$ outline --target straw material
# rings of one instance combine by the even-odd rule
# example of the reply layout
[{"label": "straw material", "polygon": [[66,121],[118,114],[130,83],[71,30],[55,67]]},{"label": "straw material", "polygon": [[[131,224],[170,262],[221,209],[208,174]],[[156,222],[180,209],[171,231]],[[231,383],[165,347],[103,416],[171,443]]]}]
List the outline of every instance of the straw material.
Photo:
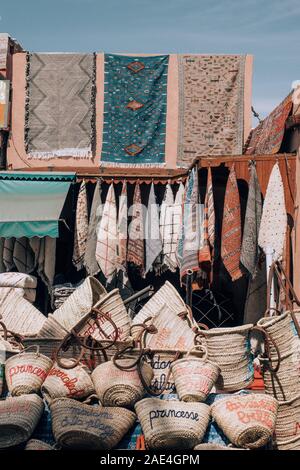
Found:
[{"label": "straw material", "polygon": [[34,353],[30,352],[22,352],[8,359],[5,364],[5,376],[8,389],[12,396],[18,396],[26,394],[38,393],[42,384],[46,378],[49,371],[52,365],[53,361],[49,358],[37,352]]},{"label": "straw material", "polygon": [[254,370],[251,357],[250,346],[249,333],[253,325],[250,324],[231,328],[213,328],[209,330],[201,330],[201,341],[206,347],[208,351],[208,359],[220,366],[221,372],[217,381],[216,385],[219,390],[228,391],[237,391],[250,385],[254,379]]},{"label": "straw material", "polygon": [[289,450],[300,450],[300,435],[297,436],[291,439],[284,441],[277,441],[276,444],[277,449],[280,450],[286,451]]},{"label": "straw material", "polygon": [[78,450],[84,449],[89,450],[95,450],[110,449],[116,446],[122,438],[134,424],[136,417],[133,412],[124,408],[92,406],[78,402],[74,400],[66,398],[54,400],[50,408],[51,409],[53,433],[57,443],[63,447]]},{"label": "straw material", "polygon": [[[137,401],[143,398],[145,391],[138,372],[137,367],[132,368],[125,370],[121,370],[114,365],[113,361],[109,361],[98,366],[92,373],[92,378],[97,395],[103,406],[118,406],[128,408],[132,408]],[[141,367],[141,371],[144,379],[147,385],[150,386],[153,375],[153,371],[150,365],[144,362]],[[132,359],[123,359],[116,361],[122,368],[130,366],[132,363]]]},{"label": "straw material", "polygon": [[[133,320],[132,324],[135,325],[143,323],[147,318],[152,317],[159,315],[165,305],[166,305],[170,308],[174,316],[183,313],[188,313],[187,307],[178,292],[172,284],[168,280],[151,298],[143,307],[135,317]],[[139,327],[134,327],[132,332],[134,337],[137,337],[141,330]],[[190,320],[195,324],[193,319],[191,315],[189,315]]]},{"label": "straw material", "polygon": [[53,314],[49,314],[49,315],[46,320],[42,327],[37,336],[40,338],[59,338],[63,339],[68,332],[54,317]]},{"label": "straw material", "polygon": [[42,399],[37,395],[33,394],[20,397],[7,398],[6,400],[0,401],[0,449],[11,447],[25,442],[30,438],[41,417],[44,407]]},{"label": "straw material", "polygon": [[[265,317],[260,319],[257,323],[258,326],[263,327],[272,338],[275,342],[278,348],[281,355],[289,353],[299,339],[297,335],[293,321],[289,313],[287,312],[280,315],[272,317]],[[270,341],[270,353],[271,357],[278,357],[274,346]]]},{"label": "straw material", "polygon": [[212,416],[224,433],[233,444],[238,447],[253,449],[260,448],[267,444],[274,432],[278,406],[278,402],[272,397],[262,394],[250,394],[246,395],[232,395],[217,401],[211,407]]},{"label": "straw material", "polygon": [[54,318],[66,329],[69,331],[87,314],[91,311],[92,307],[106,294],[106,290],[96,278],[89,276],[85,280],[67,299],[60,308],[57,309],[53,314]]},{"label": "straw material", "polygon": [[275,430],[276,440],[281,441],[285,441],[291,439],[293,439],[297,434],[300,439],[300,394],[294,398],[288,401],[283,401],[279,402],[279,404]]},{"label": "straw material", "polygon": [[0,397],[2,396],[4,383],[4,364],[0,363]]},{"label": "straw material", "polygon": [[[49,403],[56,398],[67,397],[77,399],[85,398],[94,392],[94,387],[90,376],[86,369],[81,364],[71,369],[65,369],[54,363],[48,374],[46,379],[43,384],[41,390],[43,395]],[[71,365],[72,361],[70,360],[65,360],[66,366]]]},{"label": "straw material", "polygon": [[[118,330],[118,339],[122,341],[129,337],[131,321],[118,289],[115,289],[102,297],[100,301],[96,303],[95,307],[108,316],[115,324]],[[80,331],[80,335],[91,336],[96,340],[111,339],[115,337],[115,330],[110,322],[100,315],[98,318],[102,330],[102,334],[93,319],[88,320],[85,325]]]},{"label": "straw material", "polygon": [[2,320],[7,329],[23,336],[33,336],[37,334],[42,327],[46,319],[46,317],[27,300],[23,298],[21,294],[16,294],[14,289],[10,289],[5,295],[0,297],[0,315],[2,315]]},{"label": "straw material", "polygon": [[51,445],[43,441],[36,439],[30,439],[27,443],[25,449],[23,450],[38,451],[44,451],[55,450]]},{"label": "straw material", "polygon": [[272,372],[269,367],[270,364],[273,369],[277,364],[277,358],[264,365],[263,370],[263,376],[265,387],[265,392],[270,395],[274,396],[277,400],[282,401],[290,400],[295,397],[295,395],[299,393],[300,389],[299,360],[299,353],[297,350],[289,353],[281,357],[280,366],[278,372]]},{"label": "straw material", "polygon": [[162,400],[155,398],[145,398],[137,403],[135,407],[145,438],[147,446],[151,449],[173,448],[178,449],[191,449],[202,440],[209,422],[210,414],[210,407],[202,403],[186,403],[173,400]]},{"label": "straw material", "polygon": [[171,368],[175,383],[176,390],[180,399],[187,402],[201,402],[205,401],[212,388],[217,380],[221,369],[214,363],[203,358],[188,356],[187,357],[176,361],[171,364]]}]

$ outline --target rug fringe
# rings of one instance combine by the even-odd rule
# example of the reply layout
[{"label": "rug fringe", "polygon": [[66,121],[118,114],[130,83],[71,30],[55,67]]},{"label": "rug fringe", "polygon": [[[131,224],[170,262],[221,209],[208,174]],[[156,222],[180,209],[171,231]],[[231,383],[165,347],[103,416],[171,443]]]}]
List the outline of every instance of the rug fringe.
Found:
[{"label": "rug fringe", "polygon": [[166,163],[149,163],[139,164],[119,163],[102,161],[100,163],[100,167],[104,167],[121,168],[161,168],[165,167]]},{"label": "rug fringe", "polygon": [[66,148],[64,149],[54,150],[50,152],[43,152],[39,151],[29,152],[28,154],[28,158],[31,159],[43,159],[48,160],[59,157],[63,157],[68,158],[68,157],[81,158],[85,158],[87,159],[92,157],[92,152],[91,148],[75,149],[77,148]]}]

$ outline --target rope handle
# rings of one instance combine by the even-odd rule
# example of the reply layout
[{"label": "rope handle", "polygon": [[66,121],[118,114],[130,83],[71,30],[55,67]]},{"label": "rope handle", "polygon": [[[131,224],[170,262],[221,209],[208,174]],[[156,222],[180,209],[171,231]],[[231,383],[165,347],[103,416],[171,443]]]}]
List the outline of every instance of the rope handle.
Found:
[{"label": "rope handle", "polygon": [[[79,364],[82,359],[84,355],[84,350],[82,346],[77,337],[72,334],[73,333],[68,333],[63,339],[60,343],[58,347],[54,352],[54,359],[58,366],[62,368],[67,370],[75,368]],[[60,358],[59,354],[61,350],[65,352],[73,345],[71,344],[76,344],[80,347],[80,352],[78,358],[68,358],[68,361],[71,361],[71,364],[67,364],[63,362],[61,356]]]},{"label": "rope handle", "polygon": [[90,405],[93,400],[97,401],[99,405],[99,403],[100,401],[98,396],[96,394],[92,394],[90,395],[83,401],[81,402],[84,404]]},{"label": "rope handle", "polygon": [[[271,334],[266,331],[264,327],[256,325],[252,327],[251,331],[258,331],[264,334],[264,341],[266,350],[266,354],[269,362],[268,366],[271,372],[275,374],[276,373],[277,373],[280,367],[281,361],[281,355],[278,347],[275,341],[271,335]],[[276,367],[273,368],[272,363],[272,359],[270,353],[270,343],[272,343],[276,351],[277,357],[277,362]]]},{"label": "rope handle", "polygon": [[27,351],[33,349],[37,350],[36,351],[36,356],[40,356],[40,346],[35,344],[34,344],[32,345],[31,345],[27,347],[22,349],[23,350],[19,352],[18,355],[22,355],[23,354]]},{"label": "rope handle", "polygon": [[3,338],[6,342],[7,341],[8,333],[7,326],[6,328],[5,322],[4,324],[1,320],[0,323],[1,328],[2,326],[3,332]]},{"label": "rope handle", "polygon": [[198,351],[200,354],[201,352],[203,357],[200,358],[206,361],[208,357],[208,352],[207,348],[203,345],[202,344],[198,344],[194,346],[187,352],[186,358],[187,357],[191,355],[196,353],[197,355]]}]

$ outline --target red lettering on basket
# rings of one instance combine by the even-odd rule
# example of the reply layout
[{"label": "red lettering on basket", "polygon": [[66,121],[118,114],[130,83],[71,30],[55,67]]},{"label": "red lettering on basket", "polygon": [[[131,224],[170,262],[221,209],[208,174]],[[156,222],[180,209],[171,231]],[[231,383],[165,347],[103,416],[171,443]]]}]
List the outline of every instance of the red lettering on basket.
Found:
[{"label": "red lettering on basket", "polygon": [[297,435],[300,430],[300,423],[298,422],[296,422],[295,427],[295,431],[294,435]]},{"label": "red lettering on basket", "polygon": [[34,367],[30,364],[26,364],[26,365],[12,367],[9,371],[9,375],[10,383],[12,383],[12,377],[16,375],[23,374],[23,373],[32,374],[39,377],[43,380],[45,380],[47,376],[47,372],[39,367]]},{"label": "red lettering on basket", "polygon": [[256,423],[258,422],[262,424],[264,426],[272,430],[273,430],[274,423],[268,412],[261,410],[257,410],[250,412],[238,411],[237,414],[237,418],[241,423],[246,424],[250,424],[254,422]]},{"label": "red lettering on basket", "polygon": [[78,381],[78,378],[71,378],[64,372],[58,369],[54,368],[52,368],[49,373],[48,376],[54,376],[58,378],[62,381],[64,386],[68,389],[69,393],[69,396],[74,396],[81,395],[84,393],[84,389],[76,389],[76,385]]}]

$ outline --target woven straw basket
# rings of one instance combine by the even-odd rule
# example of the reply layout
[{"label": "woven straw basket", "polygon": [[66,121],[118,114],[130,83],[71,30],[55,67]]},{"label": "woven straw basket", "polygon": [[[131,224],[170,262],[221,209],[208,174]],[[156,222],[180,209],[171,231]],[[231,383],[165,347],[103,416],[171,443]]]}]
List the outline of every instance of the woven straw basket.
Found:
[{"label": "woven straw basket", "polygon": [[9,398],[0,402],[0,449],[11,447],[25,442],[29,439],[38,423],[42,414],[44,406],[41,398],[35,394],[27,395],[26,396]]},{"label": "woven straw basket", "polygon": [[[144,397],[145,391],[144,387],[140,378],[137,366],[125,370],[121,370],[115,365],[113,361],[109,361],[98,366],[92,373],[92,378],[97,395],[103,406],[118,406],[128,408],[132,408],[137,401]],[[150,386],[153,375],[153,371],[150,365],[144,362],[141,367],[141,372],[147,385]],[[132,363],[132,359],[122,359],[117,361],[122,368],[128,368]]]},{"label": "woven straw basket", "polygon": [[[212,388],[217,380],[221,369],[214,363],[207,360],[207,350],[203,348],[204,352],[204,356],[203,358],[192,356],[193,350],[184,358],[176,361],[171,364],[171,369],[175,383],[176,390],[179,396],[180,400],[187,401],[198,401],[202,402],[205,401]],[[195,355],[197,353],[195,348],[194,353]]]},{"label": "woven straw basket", "polygon": [[276,444],[277,449],[280,450],[286,451],[289,450],[300,450],[300,435],[297,436],[291,439],[284,441],[277,441]]},{"label": "woven straw basket", "polygon": [[233,444],[238,447],[253,449],[262,447],[267,444],[274,432],[278,406],[278,402],[272,397],[262,394],[250,394],[246,395],[232,395],[219,400],[212,405],[211,409],[212,415],[215,420],[224,433]]},{"label": "woven straw basket", "polygon": [[[84,398],[94,393],[93,383],[89,374],[81,364],[71,369],[65,369],[61,367],[55,362],[48,374],[46,379],[42,385],[41,390],[43,395],[49,403],[56,398],[67,397],[77,399]],[[73,362],[70,360],[65,360],[67,365]]]},{"label": "woven straw basket", "polygon": [[70,331],[85,315],[89,313],[94,305],[106,294],[106,290],[96,278],[89,276],[85,280],[67,299],[60,308],[59,308],[53,313],[53,317],[67,330]]},{"label": "woven straw basket", "polygon": [[[277,316],[261,318],[257,323],[258,326],[263,328],[273,339],[281,355],[289,354],[291,350],[295,346],[295,342],[297,342],[297,333],[295,329],[294,323],[289,313],[287,312]],[[269,344],[270,352],[270,356],[273,358],[277,357],[277,352],[274,347],[272,343]]]},{"label": "woven straw basket", "polygon": [[[109,317],[115,324],[118,330],[118,340],[124,340],[130,335],[130,327],[131,321],[118,289],[115,289],[102,297],[101,300],[93,306],[98,309]],[[110,339],[114,338],[115,334],[113,326],[110,322],[100,315],[98,315],[98,319],[101,326],[102,334],[99,330],[94,319],[88,320],[84,327],[79,332],[81,335],[90,336],[97,340]]]},{"label": "woven straw basket", "polygon": [[146,398],[136,403],[135,408],[144,433],[147,446],[152,449],[174,448],[175,449],[191,449],[196,445],[200,443],[204,435],[210,419],[210,407],[202,403],[190,403],[180,402],[176,400],[162,400],[155,398]]},{"label": "woven straw basket", "polygon": [[124,408],[92,406],[67,398],[55,399],[50,406],[52,417],[52,425],[54,437],[58,444],[65,448],[95,450],[110,449],[116,446],[122,438],[134,424],[136,417],[133,412]]},{"label": "woven straw basket", "polygon": [[[166,306],[172,311],[173,316],[177,316],[180,314],[187,314],[190,321],[194,326],[197,326],[191,314],[180,295],[173,285],[167,280],[164,285],[157,291],[143,307],[134,318],[132,324],[134,327],[132,331],[133,336],[136,337],[140,334],[141,330],[140,326],[144,321],[150,317],[155,318],[153,317],[159,316],[161,309]],[[166,350],[166,345],[161,348]]]},{"label": "woven straw basket", "polygon": [[275,372],[272,370],[277,364],[278,359],[269,361],[263,365],[263,375],[266,393],[273,396],[280,401],[284,401],[291,400],[300,390],[299,362],[299,355],[298,351],[288,353],[281,357],[279,369]]},{"label": "woven straw basket", "polygon": [[300,394],[294,398],[288,401],[279,402],[278,412],[277,417],[275,430],[276,440],[281,441],[286,441],[294,438],[298,435],[300,440]]},{"label": "woven straw basket", "polygon": [[8,359],[5,364],[5,373],[7,386],[10,393],[14,396],[19,396],[25,394],[38,393],[42,384],[44,381],[52,365],[52,360],[46,356],[39,353],[37,346],[36,348],[36,352],[22,352]]},{"label": "woven straw basket", "polygon": [[25,449],[23,450],[38,451],[43,451],[54,450],[54,448],[49,444],[43,441],[36,439],[30,439],[27,443]]},{"label": "woven straw basket", "polygon": [[209,330],[203,330],[198,334],[198,338],[203,345],[208,349],[208,359],[219,366],[221,371],[216,384],[217,388],[227,392],[240,390],[250,385],[254,379],[254,371],[251,354],[249,334],[253,326],[252,324],[245,325],[231,328],[213,328]]},{"label": "woven straw basket", "polygon": [[39,332],[37,336],[40,338],[60,338],[60,339],[64,338],[68,331],[57,321],[53,315],[54,314],[49,314],[44,324]]}]

